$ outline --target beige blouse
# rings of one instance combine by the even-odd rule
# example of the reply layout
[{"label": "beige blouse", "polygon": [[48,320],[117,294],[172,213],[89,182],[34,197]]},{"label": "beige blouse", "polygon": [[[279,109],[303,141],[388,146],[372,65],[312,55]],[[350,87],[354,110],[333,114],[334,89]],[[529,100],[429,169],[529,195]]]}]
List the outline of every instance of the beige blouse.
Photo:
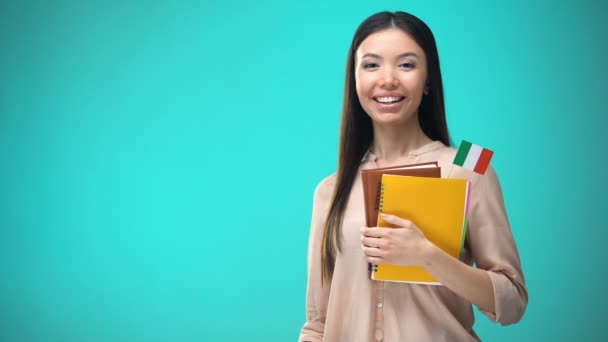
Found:
[{"label": "beige blouse", "polygon": [[[343,237],[343,251],[337,255],[333,277],[324,287],[321,283],[321,253],[323,226],[329,207],[336,177],[332,174],[320,182],[315,191],[309,243],[307,296],[306,301],[306,321],[301,331],[299,341],[355,342],[360,341],[473,341],[480,340],[473,329],[474,317],[471,303],[460,297],[444,286],[435,286],[373,281],[368,278],[368,265],[361,246],[360,227],[365,226],[362,186],[360,175],[355,180],[345,212],[342,231]],[[438,141],[434,141],[408,154],[408,163],[438,161],[443,178],[466,178],[472,181],[469,224],[466,238],[469,249],[465,251],[463,261],[488,271],[494,289],[496,313],[481,311],[493,321],[506,325],[518,322],[522,317],[527,306],[528,298],[518,252],[509,225],[500,185],[494,169],[490,166],[484,176],[451,164],[457,151]],[[376,168],[376,156],[369,151],[362,161],[360,169]]]}]

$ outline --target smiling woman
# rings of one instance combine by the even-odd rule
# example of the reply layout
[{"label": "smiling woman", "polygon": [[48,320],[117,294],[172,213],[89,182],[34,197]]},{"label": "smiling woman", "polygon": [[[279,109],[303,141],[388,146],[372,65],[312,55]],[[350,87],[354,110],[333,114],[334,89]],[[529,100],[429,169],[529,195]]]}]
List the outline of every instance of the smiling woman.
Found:
[{"label": "smiling woman", "polygon": [[[322,180],[315,191],[308,255],[307,320],[301,331],[300,341],[475,341],[480,339],[473,329],[474,318],[472,303],[493,321],[506,325],[520,321],[527,306],[528,298],[518,251],[509,225],[498,177],[491,165],[483,176],[460,168],[450,168],[457,151],[451,147],[445,115],[442,80],[436,44],[431,30],[418,17],[402,12],[381,12],[366,19],[359,27],[354,37],[348,56],[338,164],[338,171]],[[429,241],[415,223],[389,214],[384,220],[399,227],[394,229],[364,227],[365,221],[360,171],[366,169],[432,161],[439,163],[442,177],[466,178],[472,181],[474,188],[471,196],[468,228],[462,261],[452,257]],[[425,267],[443,286],[374,281],[369,279],[367,263]]]},{"label": "smiling woman", "polygon": [[374,122],[385,124],[392,123],[405,126],[408,121],[414,120],[424,92],[428,93],[428,88],[425,83],[427,76],[426,58],[424,52],[410,36],[401,30],[397,29],[388,29],[383,31],[372,34],[363,41],[356,52],[357,65],[355,75],[358,97],[362,107],[370,116]]}]

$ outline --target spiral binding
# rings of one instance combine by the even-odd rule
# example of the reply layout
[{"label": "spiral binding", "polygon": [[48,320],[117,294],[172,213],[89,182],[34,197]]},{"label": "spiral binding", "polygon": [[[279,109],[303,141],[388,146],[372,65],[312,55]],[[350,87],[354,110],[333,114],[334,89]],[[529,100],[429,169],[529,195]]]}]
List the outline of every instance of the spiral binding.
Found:
[{"label": "spiral binding", "polygon": [[379,187],[379,193],[377,203],[378,201],[378,208],[379,212],[382,212],[383,203],[384,195],[384,188],[382,182]]},{"label": "spiral binding", "polygon": [[379,209],[379,204],[381,196],[381,189],[382,185],[381,180],[378,184],[376,192],[375,206],[375,210],[378,211]]},{"label": "spiral binding", "polygon": [[381,209],[382,205],[382,201],[384,197],[384,189],[382,185],[382,182],[378,182],[378,186],[376,192],[376,199],[375,206],[377,211]]},{"label": "spiral binding", "polygon": [[[384,195],[384,190],[383,183],[381,182],[379,183],[376,199],[376,209],[379,213],[382,212],[383,203]],[[376,272],[378,269],[378,265],[374,264],[368,263],[368,270],[372,272]]]}]

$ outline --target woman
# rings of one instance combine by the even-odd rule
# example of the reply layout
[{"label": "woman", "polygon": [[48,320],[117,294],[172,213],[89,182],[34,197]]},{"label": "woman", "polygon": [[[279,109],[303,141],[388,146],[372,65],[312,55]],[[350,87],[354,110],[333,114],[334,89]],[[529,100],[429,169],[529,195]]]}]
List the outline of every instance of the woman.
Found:
[{"label": "woman", "polygon": [[[403,12],[382,12],[369,17],[358,28],[350,48],[347,64],[338,171],[320,182],[315,191],[309,244],[307,302],[307,320],[301,331],[300,341],[479,341],[474,329],[473,303],[492,320],[505,325],[519,321],[524,314],[528,299],[518,253],[510,228],[498,179],[491,165],[484,175],[475,174],[457,166],[451,167],[456,151],[451,147],[445,116],[442,81],[437,50],[432,32],[420,19]],[[360,169],[438,161],[443,177],[466,178],[473,182],[465,253],[462,261],[453,258],[427,240],[415,224],[402,218],[389,216],[384,219],[403,228],[390,229],[364,226],[365,222]],[[368,263],[385,263],[423,267],[444,285],[435,286],[373,281],[368,278]]]}]

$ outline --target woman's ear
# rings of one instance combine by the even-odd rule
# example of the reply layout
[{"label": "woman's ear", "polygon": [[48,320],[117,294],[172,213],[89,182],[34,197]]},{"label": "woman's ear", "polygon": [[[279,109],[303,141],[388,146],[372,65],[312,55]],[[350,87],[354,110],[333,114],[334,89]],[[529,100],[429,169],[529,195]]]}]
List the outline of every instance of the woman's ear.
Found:
[{"label": "woman's ear", "polygon": [[423,95],[428,95],[430,92],[429,80],[427,76],[427,80],[426,78],[425,83],[423,90]]}]

